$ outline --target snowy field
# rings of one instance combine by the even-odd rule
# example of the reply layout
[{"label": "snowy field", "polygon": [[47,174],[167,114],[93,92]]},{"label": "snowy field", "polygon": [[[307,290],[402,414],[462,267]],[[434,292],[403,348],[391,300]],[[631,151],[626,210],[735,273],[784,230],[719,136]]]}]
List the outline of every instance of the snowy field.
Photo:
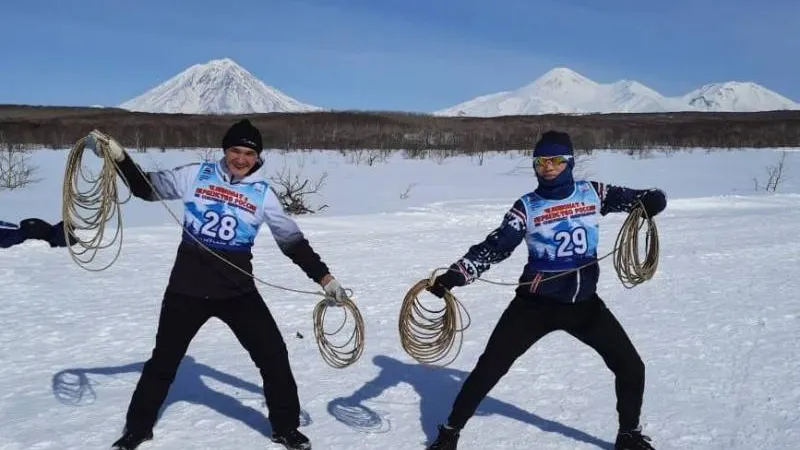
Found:
[{"label": "snowy field", "polygon": [[[754,191],[754,178],[766,182],[766,167],[776,163],[781,152],[769,150],[691,151],[635,157],[602,151],[580,160],[581,172],[594,180],[634,187],[660,187],[668,193],[669,205],[658,218],[661,252],[658,273],[652,280],[629,291],[620,286],[609,260],[603,261],[599,294],[623,323],[645,362],[647,377],[642,422],[657,449],[796,449],[800,440],[800,193],[800,151],[787,152],[784,178],[776,194]],[[366,322],[366,349],[359,363],[338,371],[322,361],[314,341],[311,316],[316,297],[261,287],[261,291],[285,336],[303,407],[303,430],[317,449],[420,449],[436,435],[436,425],[445,419],[461,382],[475,363],[497,319],[511,299],[513,288],[479,282],[455,291],[473,317],[460,357],[447,368],[422,367],[402,351],[397,332],[398,309],[408,288],[435,268],[450,264],[500,223],[503,214],[518,196],[536,187],[529,160],[516,153],[488,155],[481,166],[475,158],[408,160],[397,154],[371,167],[335,152],[267,154],[269,168],[289,167],[313,178],[327,172],[326,185],[312,203],[330,205],[319,214],[297,218],[301,228],[341,282],[352,289]],[[35,241],[0,252],[0,450],[104,449],[119,436],[130,395],[152,347],[160,304],[181,232],[161,205],[135,199],[123,206],[125,233],[121,258],[105,272],[88,272],[74,264],[66,251]],[[523,355],[488,397],[463,432],[459,449],[612,449],[617,425],[612,377],[599,356],[564,333],[552,333]],[[151,440],[140,449],[281,449],[267,440],[270,432],[256,368],[221,321],[208,322],[191,344]],[[41,150],[31,157],[43,180],[22,190],[0,192],[0,220],[17,221],[31,215],[58,222],[66,151]],[[265,226],[254,251],[255,275],[269,282],[298,289],[317,290],[301,271],[280,253]],[[170,167],[200,159],[195,151],[133,153],[144,167]],[[527,256],[522,245],[511,257],[485,274],[490,280],[515,281]],[[624,215],[601,219],[601,254],[612,247]]]}]

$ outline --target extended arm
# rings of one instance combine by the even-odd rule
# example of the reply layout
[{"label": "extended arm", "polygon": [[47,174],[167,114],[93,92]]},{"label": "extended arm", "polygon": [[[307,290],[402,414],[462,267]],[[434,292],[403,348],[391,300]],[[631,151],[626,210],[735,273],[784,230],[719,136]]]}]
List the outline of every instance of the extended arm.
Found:
[{"label": "extended arm", "polygon": [[661,190],[653,188],[649,189],[635,189],[605,184],[597,182],[591,182],[594,188],[598,194],[601,200],[601,214],[605,215],[609,213],[620,212],[629,212],[641,202],[644,206],[646,213],[651,217],[655,216],[664,210],[667,202],[665,193]]},{"label": "extended arm", "polygon": [[473,282],[490,269],[491,265],[498,263],[508,258],[522,241],[525,235],[527,219],[526,210],[521,200],[517,200],[512,207],[505,214],[500,226],[487,235],[483,241],[470,247],[467,253],[460,259],[450,266],[450,270],[437,278],[431,291],[435,294],[441,296],[443,287],[449,289],[455,286],[462,286]]},{"label": "extended arm", "polygon": [[264,221],[268,226],[280,250],[305,272],[308,277],[319,284],[324,284],[323,279],[330,275],[328,268],[321,258],[313,249],[293,219],[284,210],[276,194],[272,189],[268,189],[264,204]]},{"label": "extended arm", "polygon": [[129,155],[125,154],[123,160],[118,162],[119,173],[130,189],[133,195],[147,201],[169,200],[182,199],[196,177],[199,163],[191,163],[168,170],[145,172],[131,159]]},{"label": "extended arm", "polygon": [[114,139],[94,129],[87,137],[86,145],[97,155],[102,156],[98,147],[101,143],[107,147],[109,156],[117,163],[117,171],[131,191],[133,195],[147,201],[170,200],[182,198],[191,185],[199,167],[198,163],[187,164],[173,169],[167,170],[148,172],[143,171],[131,158],[120,144]]}]

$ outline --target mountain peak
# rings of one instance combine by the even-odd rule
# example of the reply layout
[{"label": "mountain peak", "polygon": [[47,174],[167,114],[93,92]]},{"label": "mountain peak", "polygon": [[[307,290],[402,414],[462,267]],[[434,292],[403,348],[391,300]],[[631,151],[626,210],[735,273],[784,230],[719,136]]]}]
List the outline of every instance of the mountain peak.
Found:
[{"label": "mountain peak", "polygon": [[701,91],[732,90],[767,90],[761,86],[757,84],[752,82],[732,81],[727,81],[725,82],[709,83],[702,86],[697,90]]},{"label": "mountain peak", "polygon": [[783,109],[800,109],[800,105],[791,100],[764,87],[754,82],[729,81],[718,83],[709,83],[683,96],[684,101],[694,108],[711,111],[736,111],[751,112],[764,110],[763,105],[770,105],[770,109],[776,110]]},{"label": "mountain peak", "polygon": [[557,67],[550,70],[538,78],[527,86],[538,86],[543,87],[545,86],[558,89],[563,87],[567,87],[571,85],[595,85],[595,82],[568,68],[564,67]]},{"label": "mountain peak", "polygon": [[210,114],[235,114],[281,112],[303,112],[320,110],[321,108],[303,103],[267,85],[230,58],[221,58],[193,65],[161,84],[138,96],[119,105],[120,108],[136,111],[160,113]]},{"label": "mountain peak", "polygon": [[226,58],[213,59],[207,62],[206,65],[213,65],[234,66],[241,66],[235,62],[235,61],[229,58],[225,57]]},{"label": "mountain peak", "polygon": [[573,70],[563,66],[559,66],[552,69],[546,72],[546,73],[539,77],[539,79],[567,78],[580,79],[586,79],[585,77]]},{"label": "mountain peak", "polygon": [[191,66],[201,70],[211,70],[218,69],[225,70],[230,69],[243,71],[250,73],[243,67],[237,63],[233,60],[229,58],[222,58],[218,59],[213,59],[205,63],[198,64]]}]

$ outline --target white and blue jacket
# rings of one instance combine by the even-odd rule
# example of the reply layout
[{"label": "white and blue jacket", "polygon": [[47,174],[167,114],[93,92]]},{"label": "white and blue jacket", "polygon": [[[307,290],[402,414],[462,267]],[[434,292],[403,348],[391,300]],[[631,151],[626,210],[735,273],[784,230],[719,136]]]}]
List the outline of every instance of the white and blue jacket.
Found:
[{"label": "white and blue jacket", "polygon": [[266,224],[281,251],[303,270],[309,278],[318,282],[330,271],[313,250],[296,223],[284,210],[261,167],[242,179],[233,179],[222,159],[216,162],[194,163],[167,170],[146,173],[149,184],[142,177],[136,164],[127,156],[118,166],[134,195],[147,201],[168,200],[182,200],[184,207],[183,223],[184,229],[168,286],[167,291],[192,297],[211,298],[227,298],[248,294],[257,289],[251,277],[233,268],[202,248],[199,242],[247,273],[252,273],[252,248],[261,225]]}]

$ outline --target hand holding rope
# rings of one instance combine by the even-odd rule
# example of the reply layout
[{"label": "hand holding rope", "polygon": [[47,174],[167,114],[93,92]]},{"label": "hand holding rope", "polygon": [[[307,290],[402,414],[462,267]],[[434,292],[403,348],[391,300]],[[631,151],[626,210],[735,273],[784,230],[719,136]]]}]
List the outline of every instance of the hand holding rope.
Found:
[{"label": "hand holding rope", "polygon": [[[409,290],[404,299],[401,307],[399,324],[398,325],[402,348],[417,361],[424,364],[434,364],[444,359],[449,354],[454,353],[445,366],[454,361],[460,352],[463,341],[463,331],[469,327],[471,320],[468,312],[461,302],[446,288],[442,297],[445,305],[439,309],[432,309],[423,305],[419,298],[420,293],[433,286],[438,271],[447,269],[435,269],[430,277],[419,281]],[[468,323],[464,324],[464,315]]]}]

